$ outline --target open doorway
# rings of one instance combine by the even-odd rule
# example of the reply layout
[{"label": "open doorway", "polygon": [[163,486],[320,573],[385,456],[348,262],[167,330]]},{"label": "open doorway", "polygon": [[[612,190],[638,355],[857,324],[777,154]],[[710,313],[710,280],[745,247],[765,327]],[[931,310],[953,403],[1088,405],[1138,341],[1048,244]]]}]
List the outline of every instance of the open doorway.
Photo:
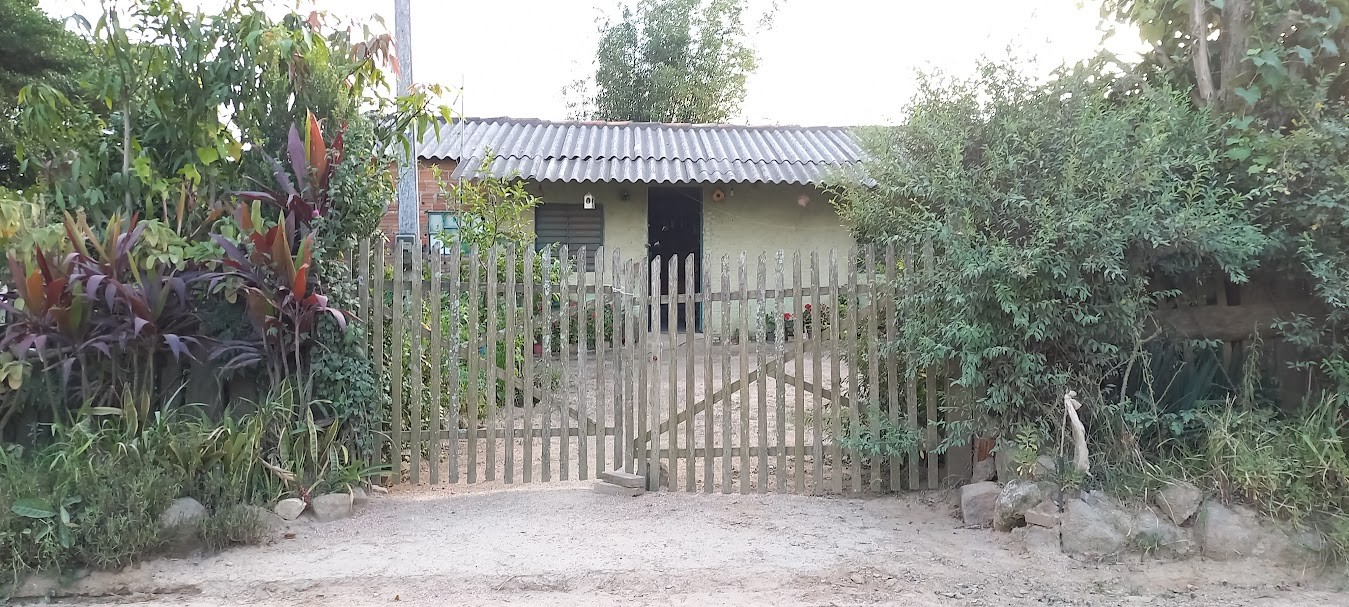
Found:
[{"label": "open doorway", "polygon": [[[693,293],[701,292],[702,252],[702,210],[701,189],[696,187],[651,187],[648,191],[648,262],[657,258],[661,259],[660,273],[661,295],[670,296],[668,285],[673,282],[681,293],[688,292],[685,277],[687,258],[691,253],[694,257],[694,276]],[[685,319],[685,305],[681,303],[676,307],[673,321],[678,331],[687,331]],[[661,304],[660,309],[659,330],[669,330],[671,319],[669,304]],[[668,258],[677,254],[679,261],[677,277],[668,277]],[[695,331],[702,331],[702,315],[701,304],[694,304]]]}]

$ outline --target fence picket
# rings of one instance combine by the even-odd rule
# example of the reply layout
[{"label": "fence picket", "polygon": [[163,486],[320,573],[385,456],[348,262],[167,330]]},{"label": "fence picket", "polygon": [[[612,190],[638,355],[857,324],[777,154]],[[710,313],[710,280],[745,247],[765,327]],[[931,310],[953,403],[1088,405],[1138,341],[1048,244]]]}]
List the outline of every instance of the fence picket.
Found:
[{"label": "fence picket", "polygon": [[625,440],[627,440],[625,411],[631,402],[627,397],[628,369],[626,362],[626,353],[632,349],[631,332],[628,328],[629,306],[627,291],[627,283],[620,249],[615,249],[613,253],[612,272],[612,312],[614,328],[613,336],[614,358],[616,382],[614,392],[615,403],[613,413],[614,437],[612,443],[613,470],[627,470]]},{"label": "fence picket", "polygon": [[537,318],[534,287],[535,265],[535,255],[533,249],[524,249],[522,257],[523,273],[523,317],[522,321],[525,334],[525,348],[523,370],[523,406],[521,410],[521,426],[523,431],[522,472],[522,480],[526,483],[533,482],[534,462],[535,398],[536,368],[540,360],[539,352],[535,348],[542,348],[541,340],[536,338],[536,329]]},{"label": "fence picket", "polygon": [[685,371],[684,393],[687,418],[684,423],[685,449],[685,485],[688,492],[696,492],[696,468],[694,440],[695,417],[694,412],[694,392],[696,357],[695,291],[694,272],[696,260],[695,254],[689,253],[684,260],[684,279],[681,300],[684,306],[684,334],[687,356]]},{"label": "fence picket", "polygon": [[830,337],[830,357],[832,398],[830,403],[831,411],[831,429],[835,439],[831,442],[830,459],[832,466],[832,488],[834,493],[843,493],[842,476],[843,461],[841,447],[838,437],[842,435],[843,378],[841,372],[841,352],[839,344],[844,333],[841,321],[841,312],[843,292],[839,284],[836,250],[831,249],[829,253],[830,321],[829,329]]},{"label": "fence picket", "polygon": [[740,302],[739,306],[740,326],[740,381],[742,382],[739,412],[739,449],[740,453],[739,490],[741,494],[749,493],[750,474],[749,405],[751,391],[748,386],[749,378],[749,342],[751,338],[749,311],[751,306],[748,300],[749,284],[746,265],[746,254],[742,252],[739,258],[738,273]]},{"label": "fence picket", "polygon": [[371,310],[371,290],[370,271],[371,261],[370,238],[360,240],[356,259],[357,267],[357,281],[358,317],[364,325],[364,330],[361,334],[361,344],[363,349],[368,351],[370,344],[370,335],[372,315]]},{"label": "fence picket", "polygon": [[660,435],[655,432],[660,425],[659,420],[661,405],[659,394],[660,374],[658,365],[661,345],[659,332],[661,287],[660,283],[661,260],[657,257],[652,259],[648,267],[649,289],[646,293],[647,303],[645,307],[647,316],[644,340],[647,344],[646,354],[643,358],[642,363],[647,380],[641,383],[641,387],[649,401],[649,410],[643,419],[649,429],[645,428],[639,433],[639,441],[643,443],[646,451],[648,488],[657,491],[663,479],[660,468]]},{"label": "fence picket", "polygon": [[482,269],[480,251],[477,245],[473,245],[470,254],[470,268],[469,289],[466,295],[469,302],[469,337],[465,353],[468,358],[468,370],[465,409],[468,418],[466,423],[467,437],[467,482],[471,484],[476,483],[478,478],[478,439],[479,415],[481,403],[479,369],[483,361],[479,343],[485,332],[481,328],[481,308],[480,301],[485,300],[490,307],[491,299],[490,294],[484,293],[481,287]]},{"label": "fence picket", "polygon": [[[372,355],[375,377],[382,383],[385,376],[385,357],[388,351],[384,339],[385,283],[384,276],[387,266],[384,247],[382,239],[374,249],[373,258],[367,262],[373,264],[372,273],[373,290],[369,295],[371,303],[367,320],[372,334]],[[375,453],[373,459],[381,466],[388,466],[391,471],[395,460],[391,458],[397,453],[392,442],[388,440],[389,432],[384,432],[375,445]],[[397,478],[391,478],[391,482],[397,482]]]},{"label": "fence picket", "polygon": [[423,447],[423,437],[422,428],[424,415],[423,402],[423,346],[422,297],[422,272],[421,247],[416,242],[410,245],[411,257],[411,312],[408,318],[408,334],[411,340],[409,362],[411,372],[410,393],[407,398],[411,439],[410,450],[410,482],[415,485],[421,484],[421,463]]},{"label": "fence picket", "polygon": [[462,243],[456,239],[450,245],[449,277],[448,299],[451,311],[448,330],[449,338],[448,352],[450,361],[448,425],[450,432],[450,442],[448,446],[448,482],[457,484],[460,480],[459,435],[461,428],[461,406],[465,401],[460,384],[460,367],[467,353],[461,335],[461,322],[466,298],[461,284],[462,274]]},{"label": "fence picket", "polygon": [[[918,430],[918,407],[917,384],[919,380],[917,368],[908,363],[908,355],[906,351],[903,370],[906,387],[905,393],[907,422],[910,430],[916,434]],[[907,469],[907,489],[916,491],[920,489],[920,456],[919,445],[915,445],[908,454]],[[915,254],[911,245],[905,252],[903,283],[902,287],[904,296],[908,297],[912,295],[914,287],[912,282],[917,270]]]},{"label": "fence picket", "polygon": [[[926,370],[926,410],[927,420],[925,436],[925,445],[927,460],[927,485],[929,489],[936,489],[939,485],[939,474],[937,457],[933,452],[939,441],[935,423],[937,419],[937,396],[939,367],[933,365]],[[924,250],[925,262],[924,266],[928,281],[935,266],[933,249],[931,243],[927,243]]]},{"label": "fence picket", "polygon": [[811,351],[813,381],[812,386],[813,413],[811,426],[812,436],[813,479],[812,492],[816,494],[822,494],[824,481],[824,461],[822,432],[823,416],[823,403],[822,393],[823,379],[821,339],[824,335],[821,301],[820,272],[818,251],[810,251],[811,303],[813,307],[810,316],[810,336],[809,347]]},{"label": "fence picket", "polygon": [[794,350],[794,390],[795,404],[793,423],[795,447],[793,451],[794,465],[794,492],[805,493],[805,446],[806,438],[805,371],[805,343],[803,295],[801,287],[802,281],[802,263],[800,251],[793,251],[793,291],[792,295],[795,329]]},{"label": "fence picket", "polygon": [[[847,339],[845,347],[850,349],[843,354],[849,365],[848,379],[849,387],[848,394],[850,431],[855,432],[861,429],[861,412],[859,408],[863,401],[861,397],[861,361],[856,359],[859,336],[859,325],[862,309],[860,294],[858,270],[859,251],[854,249],[848,253],[848,288]],[[849,454],[849,471],[851,478],[851,491],[859,494],[862,489],[862,478],[860,456],[854,451]]]},{"label": "fence picket", "polygon": [[391,451],[391,471],[396,482],[401,482],[404,444],[403,375],[403,347],[405,342],[404,321],[406,317],[403,300],[406,287],[404,267],[404,263],[407,258],[405,242],[400,241],[396,244],[394,264],[393,305],[391,310],[392,322],[391,370],[392,406],[391,439],[393,447]]},{"label": "fence picket", "polygon": [[[604,247],[600,246],[595,253],[595,298],[593,302],[593,309],[595,330],[594,357],[596,384],[596,396],[594,409],[595,463],[594,471],[597,476],[606,470],[606,437],[607,386],[610,376],[607,372],[606,341],[606,300],[609,292],[605,285],[606,279],[605,267],[606,263]],[[608,336],[612,339],[612,328]]]},{"label": "fence picket", "polygon": [[[578,454],[577,458],[578,478],[585,481],[588,477],[589,461],[589,437],[594,426],[589,415],[585,361],[589,338],[589,333],[586,327],[587,277],[587,248],[582,245],[575,257],[575,274],[577,278],[575,314],[576,320],[576,372],[577,382],[575,392],[577,398],[575,410],[577,419],[577,427],[579,431],[577,444]],[[596,342],[602,336],[597,329]]]},{"label": "fence picket", "polygon": [[721,302],[721,315],[723,322],[723,336],[724,344],[721,377],[725,397],[723,402],[721,422],[722,438],[721,460],[722,464],[721,491],[726,494],[732,493],[732,429],[731,414],[733,410],[733,394],[731,390],[730,368],[732,360],[731,350],[732,330],[730,302],[731,282],[730,257],[724,254],[721,258],[721,290],[719,294]]},{"label": "fence picket", "polygon": [[[711,328],[709,324],[709,318],[712,313],[712,302],[710,293],[712,289],[711,274],[705,262],[699,269],[699,278],[702,286],[699,299],[701,303],[702,342],[704,347],[704,360],[703,393],[709,400],[714,392],[714,367],[713,362],[714,352]],[[715,480],[714,430],[715,430],[714,404],[710,400],[704,411],[704,422],[703,445],[704,450],[703,471],[703,492],[708,495],[713,491]]]},{"label": "fence picket", "polygon": [[552,359],[554,346],[553,327],[553,303],[557,293],[553,278],[557,270],[551,247],[543,250],[541,265],[543,292],[540,309],[541,317],[541,340],[543,344],[541,371],[548,384],[541,397],[541,436],[540,455],[541,481],[546,482],[552,481],[552,408],[558,393],[552,383],[553,373]]},{"label": "fence picket", "polygon": [[[666,268],[664,289],[666,303],[662,320],[665,326],[666,340],[661,349],[660,358],[666,364],[668,372],[668,383],[665,387],[668,403],[669,416],[668,421],[668,438],[669,446],[667,462],[667,490],[677,491],[679,487],[679,465],[680,453],[678,441],[679,432],[677,427],[679,398],[678,387],[678,335],[679,265],[679,255],[671,255],[665,263]],[[653,426],[653,432],[658,432],[659,423]]]},{"label": "fence picket", "polygon": [[520,358],[519,334],[516,310],[519,306],[517,295],[517,247],[511,246],[506,250],[507,278],[505,305],[505,327],[503,343],[509,350],[503,357],[506,388],[503,392],[506,402],[502,403],[505,418],[504,441],[504,483],[513,484],[515,480],[515,454],[516,422],[515,417],[517,397],[523,406],[523,386],[517,387],[521,376],[517,368],[517,362]]},{"label": "fence picket", "polygon": [[[567,371],[572,336],[570,306],[572,297],[571,276],[574,266],[568,246],[564,244],[559,248],[558,261],[560,266],[558,291],[560,300],[558,308],[561,341],[558,359],[560,369],[566,384],[571,375]],[[564,385],[564,391],[556,400],[560,420],[559,447],[557,461],[560,480],[570,480],[571,471],[570,458],[571,431],[569,410],[572,391],[570,385]]]},{"label": "fence picket", "polygon": [[[897,259],[895,246],[892,242],[887,244],[884,257],[885,269],[885,282],[883,290],[887,323],[885,334],[885,343],[881,344],[883,350],[889,347],[890,353],[884,356],[886,361],[886,378],[888,390],[887,400],[888,418],[891,429],[898,428],[900,403],[898,390],[899,376],[897,366],[897,357],[890,345],[894,343],[898,334],[898,322],[896,306],[896,269]],[[889,482],[888,486],[891,491],[901,490],[901,457],[892,454],[889,460]]]},{"label": "fence picket", "polygon": [[429,480],[431,485],[440,484],[440,454],[443,441],[442,400],[443,392],[441,362],[445,358],[441,341],[443,335],[442,322],[442,313],[443,301],[441,291],[442,274],[444,257],[440,249],[433,246],[428,252],[430,282],[427,300],[430,312],[428,357],[431,372],[428,404],[430,421],[428,428],[429,440],[428,452]]},{"label": "fence picket", "polygon": [[[866,323],[864,336],[868,369],[865,377],[868,407],[867,414],[871,427],[872,436],[882,436],[883,426],[880,396],[881,382],[878,341],[878,329],[881,318],[883,299],[880,294],[876,271],[877,256],[875,245],[867,245],[865,255],[865,265],[867,285],[871,294],[870,303],[870,314],[861,319]],[[873,490],[879,490],[884,487],[883,466],[879,457],[872,457],[870,461],[870,474],[868,479]]]},{"label": "fence picket", "polygon": [[[786,358],[789,338],[787,334],[787,322],[785,317],[775,324],[781,325],[781,329],[775,329],[775,337],[777,346],[776,359],[778,363],[774,379],[776,400],[775,415],[775,443],[778,449],[776,463],[777,468],[776,481],[776,489],[780,492],[786,492],[788,471],[787,460],[787,431],[786,427],[787,415],[786,375],[787,371]],[[785,300],[786,286],[785,251],[779,250],[775,256],[777,292],[775,312],[780,315],[788,309]],[[799,459],[793,464],[799,472],[800,463]]]},{"label": "fence picket", "polygon": [[[758,492],[767,493],[769,485],[769,464],[768,453],[769,437],[767,391],[767,373],[761,373],[757,382],[756,425],[756,435],[751,445],[758,448],[758,466],[756,483]],[[767,266],[765,253],[760,253],[757,266],[758,301],[766,308],[767,300],[766,294]],[[756,346],[756,366],[762,368],[768,362],[767,343],[767,326],[766,321]],[[786,326],[779,317],[775,323],[775,334],[779,325]],[[745,393],[749,394],[749,386],[745,385]],[[760,314],[766,320],[766,314]],[[758,326],[757,318],[754,326]],[[774,311],[776,315],[781,311]]]}]

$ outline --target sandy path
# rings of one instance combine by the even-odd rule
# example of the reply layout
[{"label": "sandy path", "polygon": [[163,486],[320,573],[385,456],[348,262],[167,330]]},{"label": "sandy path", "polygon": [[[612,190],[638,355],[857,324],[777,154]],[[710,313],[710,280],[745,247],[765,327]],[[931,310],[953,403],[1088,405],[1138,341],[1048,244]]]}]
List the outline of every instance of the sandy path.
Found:
[{"label": "sandy path", "polygon": [[781,495],[738,496],[655,493],[632,499],[596,495],[584,483],[572,482],[522,488],[453,493],[440,488],[375,499],[359,516],[335,523],[300,527],[296,537],[198,560],[160,560],[123,575],[97,574],[83,581],[78,589],[120,593],[119,597],[72,599],[79,604],[222,605],[531,605],[982,605],[1271,605],[1349,605],[1349,595],[1338,594],[1325,582],[1256,562],[1231,564],[1203,562],[1096,565],[1075,562],[1057,553],[1027,552],[1006,535],[957,528],[944,503],[919,495],[868,500]]}]

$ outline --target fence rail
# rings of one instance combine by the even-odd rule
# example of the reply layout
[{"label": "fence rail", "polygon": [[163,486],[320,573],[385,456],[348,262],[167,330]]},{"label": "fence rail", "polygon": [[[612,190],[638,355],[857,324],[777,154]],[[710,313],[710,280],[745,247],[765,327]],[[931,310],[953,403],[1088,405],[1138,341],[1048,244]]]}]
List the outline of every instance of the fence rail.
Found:
[{"label": "fence rail", "polygon": [[[356,254],[360,314],[377,371],[390,382],[385,455],[393,481],[415,483],[541,482],[593,478],[602,470],[618,468],[647,475],[651,486],[683,491],[832,493],[930,488],[970,475],[969,449],[936,455],[942,368],[909,369],[886,347],[903,327],[893,307],[905,273],[923,271],[923,255],[870,246],[847,252],[765,253],[699,261],[692,256],[632,260],[618,251],[596,250],[594,271],[584,271],[588,251],[445,247],[429,250],[398,242],[387,259],[385,246],[362,241]],[[885,443],[906,429],[922,438],[908,453],[856,451],[858,445]]]}]

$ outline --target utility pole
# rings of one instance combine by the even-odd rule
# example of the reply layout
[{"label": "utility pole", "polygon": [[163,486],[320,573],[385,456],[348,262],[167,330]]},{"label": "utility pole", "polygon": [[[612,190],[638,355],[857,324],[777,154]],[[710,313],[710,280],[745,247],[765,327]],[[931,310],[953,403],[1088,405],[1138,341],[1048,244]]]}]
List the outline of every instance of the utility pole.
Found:
[{"label": "utility pole", "polygon": [[[412,143],[412,153],[410,158],[404,157],[400,159],[397,187],[398,221],[398,239],[419,242],[420,209],[417,176],[417,165],[418,161],[416,132],[409,132]],[[395,44],[399,70],[396,81],[397,94],[401,96],[410,93],[414,82],[413,75],[413,63],[410,0],[395,0]]]}]

